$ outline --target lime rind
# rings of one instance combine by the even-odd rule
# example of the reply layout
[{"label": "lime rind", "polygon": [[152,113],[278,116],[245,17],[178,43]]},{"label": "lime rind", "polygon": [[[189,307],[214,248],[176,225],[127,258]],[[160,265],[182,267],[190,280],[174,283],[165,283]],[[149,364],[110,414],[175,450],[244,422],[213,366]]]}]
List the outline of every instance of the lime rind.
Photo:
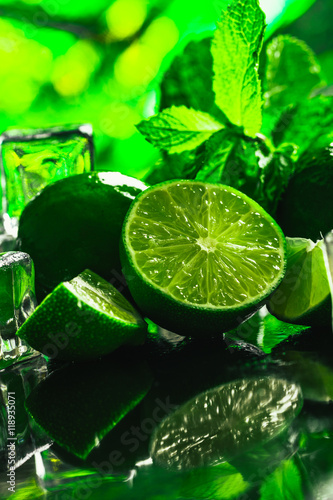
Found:
[{"label": "lime rind", "polygon": [[[273,290],[281,280],[284,273],[285,243],[283,233],[272,218],[255,202],[241,193],[227,186],[208,184],[190,181],[176,182],[172,181],[155,186],[140,194],[134,202],[126,219],[124,236],[132,264],[141,273],[144,280],[175,300],[191,306],[213,309],[233,310],[238,306],[242,307],[259,301]],[[149,231],[154,234],[153,239],[147,235]]]}]

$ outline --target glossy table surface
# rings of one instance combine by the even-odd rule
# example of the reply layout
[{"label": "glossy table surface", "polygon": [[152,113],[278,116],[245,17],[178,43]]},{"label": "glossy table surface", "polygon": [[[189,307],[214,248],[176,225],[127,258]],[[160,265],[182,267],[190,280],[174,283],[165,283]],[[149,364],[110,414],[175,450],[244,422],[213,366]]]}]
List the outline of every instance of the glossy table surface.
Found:
[{"label": "glossy table surface", "polygon": [[[253,344],[222,338],[205,341],[186,339],[162,330],[150,334],[145,345],[132,351],[119,351],[96,362],[63,365],[51,362],[37,355],[3,369],[0,373],[2,402],[1,443],[1,498],[24,499],[46,498],[103,499],[258,499],[306,498],[333,499],[333,360],[333,337],[331,331],[308,329],[279,343],[268,353]],[[5,472],[9,458],[10,438],[7,413],[14,394],[16,419],[15,436],[15,492],[9,491]],[[158,448],[161,423],[169,418],[173,442],[169,440],[170,452],[163,450],[151,459],[152,450]],[[224,415],[212,412],[209,422],[201,405],[203,392],[213,401],[217,392],[211,388],[219,388],[219,408]],[[283,421],[290,404],[286,394],[296,387],[300,395],[299,409]],[[184,431],[176,418],[177,408],[187,408],[195,415]],[[282,380],[286,404],[275,407],[274,383]],[[243,446],[246,424],[251,418],[257,428],[251,433],[255,438],[250,446]],[[277,433],[269,433],[274,418],[265,423],[263,410],[283,422]],[[230,388],[232,397],[240,382],[244,390],[230,404],[220,387]],[[77,430],[78,445],[68,437],[64,428]],[[265,392],[256,392],[257,380],[269,389]],[[205,465],[193,468],[193,463],[205,455]],[[84,459],[75,453],[78,449],[90,451]],[[237,436],[230,446],[228,434]],[[200,450],[194,448],[200,437]],[[261,431],[268,424],[268,434]],[[43,430],[36,421],[44,422]],[[210,449],[207,440],[215,443]],[[186,410],[181,410],[187,419]],[[69,443],[74,452],[69,452]]]}]

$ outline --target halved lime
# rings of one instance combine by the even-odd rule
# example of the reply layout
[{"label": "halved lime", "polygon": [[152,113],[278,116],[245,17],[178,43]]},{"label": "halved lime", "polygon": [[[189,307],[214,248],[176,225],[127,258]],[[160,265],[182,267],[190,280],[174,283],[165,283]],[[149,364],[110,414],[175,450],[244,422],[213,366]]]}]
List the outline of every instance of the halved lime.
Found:
[{"label": "halved lime", "polygon": [[124,344],[138,345],[144,342],[147,326],[139,314],[127,300],[112,285],[89,270],[85,271],[69,282],[64,282],[57,286],[53,292],[47,296],[17,332],[19,336],[25,339],[30,345],[50,358],[65,360],[79,360],[99,357],[109,353]]},{"label": "halved lime", "polygon": [[285,277],[277,289],[272,295],[267,305],[270,312],[279,319],[289,323],[316,326],[327,326],[331,324],[331,299],[330,290],[323,252],[324,246],[322,239],[314,243],[311,239],[297,238],[286,238],[287,242],[287,268]]},{"label": "halved lime", "polygon": [[272,218],[255,202],[239,191],[227,186],[185,180],[162,183],[152,187],[140,194],[133,203],[128,213],[123,227],[121,257],[125,276],[134,299],[146,316],[164,328],[183,335],[198,335],[217,334],[234,328],[261,306],[263,302],[279,284],[285,272],[285,241],[283,233]]}]

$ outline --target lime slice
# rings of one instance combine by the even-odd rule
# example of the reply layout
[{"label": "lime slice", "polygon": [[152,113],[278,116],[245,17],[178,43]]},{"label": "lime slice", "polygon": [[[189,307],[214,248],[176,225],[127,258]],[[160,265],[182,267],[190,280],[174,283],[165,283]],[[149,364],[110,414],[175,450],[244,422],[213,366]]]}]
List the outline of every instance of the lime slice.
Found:
[{"label": "lime slice", "polygon": [[26,340],[30,345],[50,358],[65,360],[77,360],[93,358],[108,354],[124,344],[138,345],[144,342],[147,325],[129,302],[112,285],[89,270],[85,271],[69,282],[60,283],[50,295],[49,294],[17,332],[19,336]]},{"label": "lime slice", "polygon": [[134,299],[145,315],[164,328],[183,335],[204,335],[225,332],[235,327],[261,306],[263,302],[279,284],[285,272],[285,240],[282,232],[273,219],[255,202],[242,193],[227,186],[185,180],[165,182],[152,187],[140,194],[133,203],[127,215],[123,229],[121,255],[124,273]]},{"label": "lime slice", "polygon": [[327,326],[331,324],[331,301],[330,290],[323,252],[324,246],[322,239],[315,243],[311,240],[302,238],[287,238],[287,268],[285,277],[277,289],[272,295],[267,306],[270,312],[280,320],[295,324],[300,324],[314,326]]},{"label": "lime slice", "polygon": [[61,282],[70,280],[88,268],[109,281],[121,290],[125,287],[122,280],[119,253],[119,242],[123,221],[129,207],[136,195],[146,188],[146,185],[134,178],[115,172],[92,172],[68,177],[45,187],[25,208],[20,218],[18,236],[19,248],[29,254],[34,261],[36,276],[36,289],[39,296],[43,298]]}]

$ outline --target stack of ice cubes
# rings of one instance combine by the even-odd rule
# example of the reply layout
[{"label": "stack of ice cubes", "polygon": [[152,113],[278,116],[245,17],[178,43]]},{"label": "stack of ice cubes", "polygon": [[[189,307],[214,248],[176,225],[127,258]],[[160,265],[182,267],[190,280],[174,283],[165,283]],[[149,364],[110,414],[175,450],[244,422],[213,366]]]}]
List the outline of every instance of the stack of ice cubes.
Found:
[{"label": "stack of ice cubes", "polygon": [[34,354],[33,350],[23,343],[16,335],[16,331],[36,307],[34,280],[34,267],[30,256],[24,253],[15,251],[18,221],[25,206],[47,185],[65,177],[93,170],[93,151],[92,126],[88,124],[75,126],[55,127],[42,130],[10,130],[0,135],[0,234],[0,257],[0,371],[2,362],[8,363],[11,359],[15,361],[26,354]]}]

